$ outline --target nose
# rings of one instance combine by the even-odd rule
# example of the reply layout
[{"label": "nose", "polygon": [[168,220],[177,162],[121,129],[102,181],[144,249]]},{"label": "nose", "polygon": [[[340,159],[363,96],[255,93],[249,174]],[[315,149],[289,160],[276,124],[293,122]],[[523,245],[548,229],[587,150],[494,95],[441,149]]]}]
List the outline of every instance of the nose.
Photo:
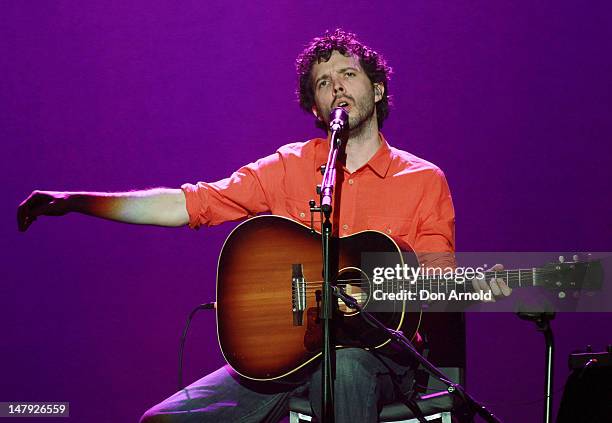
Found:
[{"label": "nose", "polygon": [[334,78],[333,83],[333,91],[336,96],[340,93],[344,93],[345,92],[345,88],[344,88],[340,79],[338,78]]}]

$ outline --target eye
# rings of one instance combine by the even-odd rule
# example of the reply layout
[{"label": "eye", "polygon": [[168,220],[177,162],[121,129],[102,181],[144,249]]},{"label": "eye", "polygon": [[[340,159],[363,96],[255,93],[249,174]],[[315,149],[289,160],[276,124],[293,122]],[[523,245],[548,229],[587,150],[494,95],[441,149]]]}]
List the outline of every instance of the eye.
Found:
[{"label": "eye", "polygon": [[345,74],[345,76],[349,77],[353,77],[356,76],[356,73],[352,71],[347,71]]},{"label": "eye", "polygon": [[327,86],[329,81],[327,80],[323,80],[319,82],[317,88],[322,88],[326,86]]}]

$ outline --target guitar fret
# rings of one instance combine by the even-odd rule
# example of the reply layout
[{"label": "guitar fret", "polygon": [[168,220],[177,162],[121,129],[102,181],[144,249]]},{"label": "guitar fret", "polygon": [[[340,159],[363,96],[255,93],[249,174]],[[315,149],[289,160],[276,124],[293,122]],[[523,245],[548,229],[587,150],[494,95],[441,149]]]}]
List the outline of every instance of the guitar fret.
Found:
[{"label": "guitar fret", "polygon": [[[415,278],[409,277],[405,277],[386,279],[378,286],[387,292],[400,292],[404,290],[408,293],[413,293],[417,295],[422,291],[426,291],[433,295],[448,295],[453,292],[462,293],[474,292],[474,287],[470,280],[457,281],[458,276],[454,276],[424,273]],[[502,279],[512,288],[517,287],[521,288],[527,287],[526,283],[530,280],[532,286],[545,286],[549,283],[551,271],[547,268],[531,267],[533,268],[517,269],[491,270],[484,272],[485,280],[490,280],[491,278]],[[299,299],[302,286],[296,285],[295,287],[296,299]],[[367,280],[361,282],[367,285]],[[521,273],[525,272],[526,276]]]}]

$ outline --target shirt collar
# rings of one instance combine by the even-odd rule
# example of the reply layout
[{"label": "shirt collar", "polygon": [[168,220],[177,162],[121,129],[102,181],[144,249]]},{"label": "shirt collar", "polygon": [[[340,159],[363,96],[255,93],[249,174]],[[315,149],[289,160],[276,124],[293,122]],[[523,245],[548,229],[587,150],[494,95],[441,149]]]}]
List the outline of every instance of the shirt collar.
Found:
[{"label": "shirt collar", "polygon": [[[392,153],[390,147],[387,142],[382,133],[379,133],[381,144],[379,148],[371,159],[364,165],[370,167],[379,177],[385,177],[392,161]],[[315,171],[319,171],[320,167],[326,164],[329,152],[329,140],[320,139],[323,141],[319,143],[315,156]]]}]

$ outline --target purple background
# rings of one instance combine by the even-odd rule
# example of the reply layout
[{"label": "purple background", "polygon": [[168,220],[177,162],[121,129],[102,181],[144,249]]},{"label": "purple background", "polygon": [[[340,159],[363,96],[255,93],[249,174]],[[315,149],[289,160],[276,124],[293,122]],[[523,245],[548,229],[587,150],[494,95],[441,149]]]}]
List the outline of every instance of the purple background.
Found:
[{"label": "purple background", "polygon": [[[0,401],[70,401],[73,421],[136,421],[143,411],[175,391],[178,341],[186,316],[194,305],[213,299],[217,255],[230,225],[198,231],[120,225],[79,215],[40,219],[26,235],[16,232],[15,206],[34,189],[67,190],[127,190],[222,178],[241,165],[274,151],[280,144],[321,135],[296,103],[293,61],[305,43],[322,32],[339,26],[358,33],[361,39],[384,54],[395,71],[390,87],[395,105],[383,131],[392,144],[437,163],[446,173],[454,196],[457,218],[457,247],[464,251],[612,251],[609,186],[612,174],[612,158],[609,145],[612,135],[612,8],[605,2],[568,2],[458,1],[451,4],[421,0],[380,4],[352,1],[341,8],[328,2],[186,2],[3,2],[0,12],[0,130],[4,195],[1,220],[3,256],[0,314]],[[468,316],[469,388],[507,422],[540,422],[544,341],[531,325],[510,314],[472,314]],[[558,401],[567,373],[567,353],[591,343],[599,350],[611,341],[611,314],[567,314],[554,320],[558,351],[555,387]],[[202,313],[194,320],[186,348],[186,381],[192,381],[224,363],[216,341],[213,314]]]}]

